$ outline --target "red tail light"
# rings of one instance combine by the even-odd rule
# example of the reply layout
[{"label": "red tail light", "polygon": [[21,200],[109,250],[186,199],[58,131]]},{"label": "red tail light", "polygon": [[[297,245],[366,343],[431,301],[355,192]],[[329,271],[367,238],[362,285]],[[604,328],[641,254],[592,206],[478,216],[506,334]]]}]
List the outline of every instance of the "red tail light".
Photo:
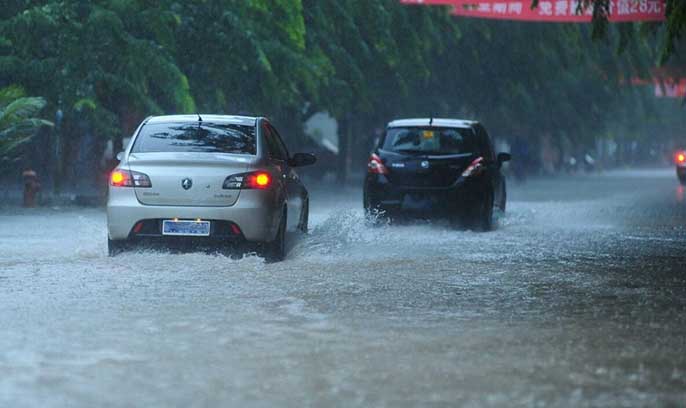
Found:
[{"label": "red tail light", "polygon": [[686,153],[684,152],[679,152],[676,156],[676,162],[680,164],[684,164],[686,161]]},{"label": "red tail light", "polygon": [[479,157],[473,161],[462,173],[462,177],[470,177],[475,176],[481,174],[484,170],[485,168],[483,164],[483,157]]},{"label": "red tail light", "polygon": [[264,171],[256,171],[256,172],[233,175],[226,178],[223,184],[223,189],[268,189],[272,184],[273,180],[271,174]]},{"label": "red tail light", "polygon": [[110,180],[110,184],[113,186],[120,187],[130,185],[128,186],[132,185],[128,172],[121,171],[115,170],[111,173]]},{"label": "red tail light", "polygon": [[271,176],[267,173],[257,173],[248,177],[248,183],[251,187],[256,188],[267,188],[271,183]]},{"label": "red tail light", "polygon": [[110,176],[110,185],[116,187],[131,187],[148,188],[152,186],[151,183],[150,178],[145,174],[138,172],[119,169],[115,169]]},{"label": "red tail light", "polygon": [[244,173],[232,175],[227,177],[224,182],[222,188],[231,190],[248,189],[259,189],[263,190],[271,187],[273,183],[273,178],[271,174],[265,171],[257,171],[250,173]]},{"label": "red tail light", "polygon": [[383,163],[380,157],[376,154],[372,154],[368,162],[368,172],[372,174],[384,174],[384,175],[389,173],[387,167]]}]

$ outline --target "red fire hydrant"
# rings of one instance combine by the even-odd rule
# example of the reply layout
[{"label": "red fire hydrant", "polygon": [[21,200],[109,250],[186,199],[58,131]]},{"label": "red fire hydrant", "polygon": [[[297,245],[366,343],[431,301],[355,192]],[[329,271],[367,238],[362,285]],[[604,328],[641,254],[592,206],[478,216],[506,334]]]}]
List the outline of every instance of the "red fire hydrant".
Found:
[{"label": "red fire hydrant", "polygon": [[38,179],[37,173],[28,167],[22,174],[24,182],[23,203],[23,207],[35,207],[37,203],[37,195],[41,188],[41,185]]}]

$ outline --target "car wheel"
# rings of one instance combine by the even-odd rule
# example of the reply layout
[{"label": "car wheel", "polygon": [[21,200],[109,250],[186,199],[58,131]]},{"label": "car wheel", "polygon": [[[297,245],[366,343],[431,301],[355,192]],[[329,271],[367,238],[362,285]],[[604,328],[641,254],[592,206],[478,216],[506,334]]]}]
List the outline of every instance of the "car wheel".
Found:
[{"label": "car wheel", "polygon": [[487,194],[483,201],[479,205],[479,209],[477,217],[477,228],[482,231],[489,231],[493,230],[494,225],[493,214],[493,206],[494,202],[492,194]]},{"label": "car wheel", "polygon": [[287,218],[287,214],[285,210],[284,211],[276,236],[274,240],[266,244],[264,255],[265,259],[269,262],[278,262],[282,261],[285,257],[286,253],[286,238]]},{"label": "car wheel", "polygon": [[501,212],[505,214],[506,209],[507,199],[507,189],[505,184],[503,181],[502,187],[501,202],[499,207]]},{"label": "car wheel", "polygon": [[301,221],[299,227],[299,228],[301,232],[306,234],[308,232],[309,226],[309,199],[306,199],[303,206],[301,214]]},{"label": "car wheel", "polygon": [[122,253],[126,251],[127,247],[127,241],[125,240],[112,240],[108,238],[107,246],[108,248],[108,255],[111,257],[115,256]]},{"label": "car wheel", "polygon": [[375,207],[372,203],[368,193],[364,190],[363,197],[363,208],[364,206],[365,215],[369,215],[373,213],[375,208]]},{"label": "car wheel", "polygon": [[681,185],[686,185],[686,177],[684,176],[678,176],[678,179]]}]

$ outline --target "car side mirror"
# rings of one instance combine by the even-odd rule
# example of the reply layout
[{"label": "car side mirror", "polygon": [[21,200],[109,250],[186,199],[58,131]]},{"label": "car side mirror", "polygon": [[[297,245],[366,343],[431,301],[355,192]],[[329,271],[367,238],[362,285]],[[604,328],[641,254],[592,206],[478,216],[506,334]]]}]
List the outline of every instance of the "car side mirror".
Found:
[{"label": "car side mirror", "polygon": [[314,164],[317,160],[315,155],[308,153],[295,153],[289,160],[289,165],[293,167],[299,167],[306,166]]},{"label": "car side mirror", "polygon": [[117,152],[116,158],[118,161],[122,161],[122,160],[124,156],[124,152],[123,151],[118,153]]},{"label": "car side mirror", "polygon": [[511,154],[509,153],[500,152],[502,153],[498,153],[497,158],[498,163],[503,164],[501,163],[507,162],[511,160]]}]

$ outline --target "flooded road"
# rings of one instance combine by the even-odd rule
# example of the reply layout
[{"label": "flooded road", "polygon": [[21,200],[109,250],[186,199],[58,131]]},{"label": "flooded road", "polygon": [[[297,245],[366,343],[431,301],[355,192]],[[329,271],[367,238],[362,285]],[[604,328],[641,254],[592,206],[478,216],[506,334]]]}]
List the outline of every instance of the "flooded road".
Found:
[{"label": "flooded road", "polygon": [[0,209],[0,406],[82,407],[253,406],[630,406],[683,405],[686,400],[686,196],[671,170],[643,170],[510,184],[508,209],[495,232],[453,231],[447,224],[419,222],[407,225],[369,226],[363,220],[360,190],[312,191],[311,234],[297,239],[284,263],[266,264],[256,256],[233,259],[218,255],[142,252],[107,258],[105,215],[101,209]]}]

